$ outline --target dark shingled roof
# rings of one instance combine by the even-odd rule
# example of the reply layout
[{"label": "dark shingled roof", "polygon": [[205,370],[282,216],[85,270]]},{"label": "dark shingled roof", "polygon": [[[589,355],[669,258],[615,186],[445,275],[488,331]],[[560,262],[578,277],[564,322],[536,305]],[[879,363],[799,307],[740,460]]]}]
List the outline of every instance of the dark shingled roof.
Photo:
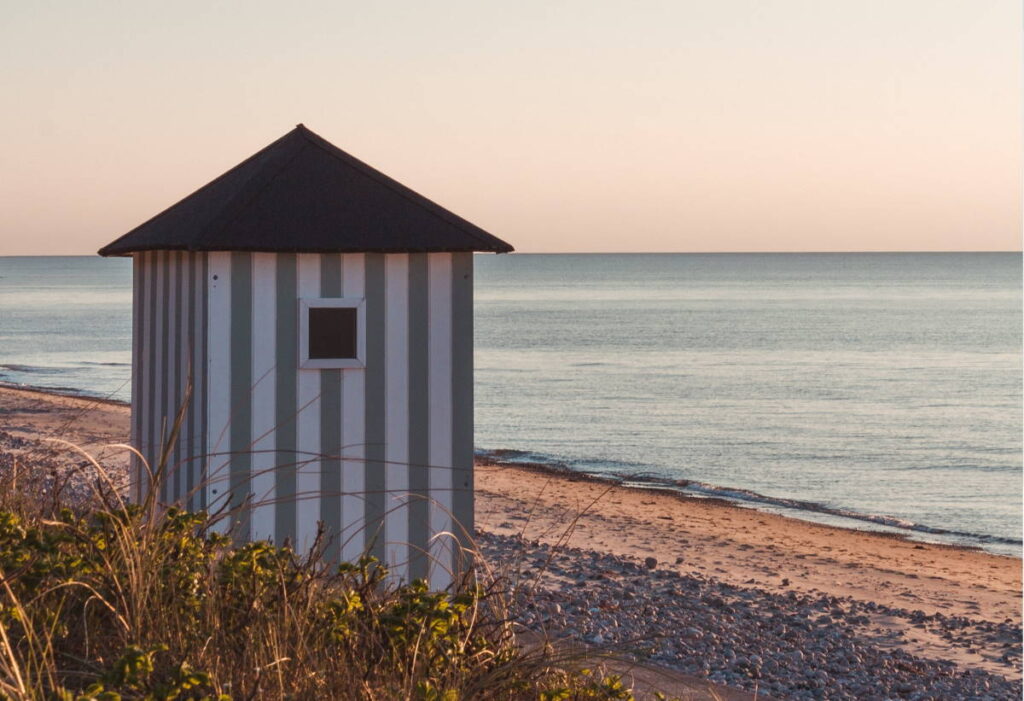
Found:
[{"label": "dark shingled roof", "polygon": [[149,250],[303,252],[400,252],[483,251],[500,253],[513,251],[510,245],[425,198],[327,142],[300,124],[292,131],[184,199],[101,249],[100,256],[116,256]]}]

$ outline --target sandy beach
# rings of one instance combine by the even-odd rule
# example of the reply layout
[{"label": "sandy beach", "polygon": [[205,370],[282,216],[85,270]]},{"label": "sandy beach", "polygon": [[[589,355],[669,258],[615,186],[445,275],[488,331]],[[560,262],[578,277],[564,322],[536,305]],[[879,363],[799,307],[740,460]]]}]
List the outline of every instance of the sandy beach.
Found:
[{"label": "sandy beach", "polygon": [[[913,542],[888,535],[824,526],[738,507],[724,502],[621,487],[578,476],[552,473],[544,468],[480,464],[477,473],[477,529],[494,552],[524,562],[524,577],[538,581],[544,603],[535,622],[551,631],[566,628],[577,638],[612,645],[631,639],[651,639],[666,634],[675,640],[660,645],[655,661],[728,684],[752,688],[762,672],[744,668],[744,658],[802,650],[796,668],[813,673],[829,667],[832,674],[858,675],[851,668],[862,664],[865,677],[885,675],[884,666],[913,669],[906,679],[887,688],[901,696],[920,690],[914,679],[971,673],[1021,681],[1021,560],[974,550]],[[807,685],[805,696],[792,687],[760,687],[786,698],[875,698],[875,690],[821,694],[834,681],[830,675]],[[575,609],[576,615],[552,616],[552,611],[572,611],[573,598],[587,602],[629,601],[608,618],[587,603]],[[647,612],[621,632],[617,630],[627,610]],[[948,691],[911,698],[982,698]],[[852,648],[857,652],[850,665],[832,663]],[[747,620],[721,620],[722,609]],[[991,698],[1011,698],[1019,692],[1010,690]],[[735,648],[723,656],[723,642]]]},{"label": "sandy beach", "polygon": [[[671,493],[624,488],[585,478],[553,474],[536,468],[481,464],[477,471],[477,526],[484,531],[552,543],[562,538],[572,520],[576,519],[568,545],[640,559],[654,557],[662,567],[713,578],[737,586],[750,586],[776,593],[822,594],[868,600],[890,607],[997,621],[1021,621],[1021,560],[943,545],[924,544],[880,534],[825,526],[742,508],[720,501],[681,497]],[[917,653],[956,659],[963,664],[986,667],[992,654],[981,650],[974,654],[952,648],[919,631],[905,645]]]},{"label": "sandy beach", "polygon": [[[496,567],[520,572],[534,593],[522,616],[525,625],[557,637],[566,635],[613,649],[625,640],[673,639],[650,652],[652,661],[735,686],[791,698],[859,698],[855,681],[831,684],[840,671],[825,672],[820,663],[804,663],[812,674],[787,688],[773,671],[789,659],[786,645],[802,645],[813,662],[815,641],[826,640],[823,654],[836,669],[861,665],[861,676],[885,676],[878,659],[892,660],[895,695],[911,698],[941,698],[937,691],[916,695],[903,679],[918,674],[941,680],[966,680],[999,699],[1018,692],[1021,675],[1021,560],[963,548],[918,543],[884,535],[819,525],[726,504],[656,491],[633,489],[535,467],[481,462],[477,470],[477,527],[484,553]],[[127,455],[102,445],[127,440],[129,412],[124,404],[11,388],[0,388],[0,465],[9,468],[28,452],[50,473],[44,478],[56,485],[67,470],[76,470],[85,461],[63,457],[47,439],[60,438],[86,447],[116,474],[124,475]],[[760,650],[730,649],[754,640],[735,633],[749,628]],[[624,600],[634,615],[657,603],[656,615],[624,616]],[[83,479],[72,479],[70,489],[86,489]],[[817,638],[795,639],[792,631]],[[770,619],[757,618],[770,609]]]}]

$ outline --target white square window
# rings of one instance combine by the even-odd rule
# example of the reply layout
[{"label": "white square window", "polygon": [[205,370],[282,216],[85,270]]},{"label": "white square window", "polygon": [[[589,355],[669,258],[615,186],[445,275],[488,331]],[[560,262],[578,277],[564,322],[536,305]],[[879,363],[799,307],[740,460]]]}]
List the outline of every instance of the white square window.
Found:
[{"label": "white square window", "polygon": [[360,298],[305,298],[299,300],[299,367],[306,369],[365,368],[365,300]]}]

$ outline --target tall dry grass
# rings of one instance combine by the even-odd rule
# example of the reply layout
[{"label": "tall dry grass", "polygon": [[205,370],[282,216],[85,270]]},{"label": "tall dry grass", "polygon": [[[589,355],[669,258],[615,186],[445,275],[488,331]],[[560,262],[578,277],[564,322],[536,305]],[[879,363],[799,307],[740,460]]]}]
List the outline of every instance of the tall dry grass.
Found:
[{"label": "tall dry grass", "polygon": [[[453,591],[431,592],[424,582],[397,583],[373,557],[338,566],[325,560],[322,537],[307,554],[265,542],[237,543],[217,532],[209,515],[158,505],[156,496],[167,469],[166,451],[149,476],[147,492],[139,504],[125,504],[103,467],[94,461],[93,495],[86,503],[67,503],[58,490],[45,494],[32,492],[30,463],[0,477],[0,697],[12,699],[397,699],[450,700],[459,699],[632,699],[617,677],[577,670],[571,659],[542,644],[527,649],[516,643],[505,579],[485,566],[468,571]],[[175,440],[180,416],[167,443]]]}]

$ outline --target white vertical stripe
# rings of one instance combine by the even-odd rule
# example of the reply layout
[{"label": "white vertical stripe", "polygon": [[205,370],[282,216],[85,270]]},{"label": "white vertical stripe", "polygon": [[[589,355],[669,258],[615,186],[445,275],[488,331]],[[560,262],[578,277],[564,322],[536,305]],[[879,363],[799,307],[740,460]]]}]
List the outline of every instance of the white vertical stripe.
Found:
[{"label": "white vertical stripe", "polygon": [[[156,314],[154,320],[155,330],[153,354],[155,369],[155,385],[152,389],[155,410],[153,418],[154,422],[152,437],[151,462],[150,466],[154,473],[159,469],[167,423],[166,419],[167,387],[166,339],[164,337],[164,319],[167,313],[167,300],[164,294],[164,286],[166,277],[167,251],[155,251],[154,258]],[[162,502],[162,491],[158,485],[149,485],[150,490],[156,488],[155,499]]]},{"label": "white vertical stripe", "polygon": [[[342,462],[342,531],[340,540],[342,544],[342,559],[353,561],[361,555],[364,549],[365,513],[364,447],[365,435],[365,368],[343,369],[342,396],[342,453],[345,458]],[[342,295],[346,298],[365,298],[365,254],[345,254],[342,258]]]},{"label": "white vertical stripe", "polygon": [[[291,372],[297,372],[296,392],[297,400],[297,440],[298,448],[296,478],[296,500],[297,528],[295,545],[297,552],[303,553],[313,544],[320,512],[320,476],[321,464],[318,457],[321,451],[320,430],[320,370],[291,368]],[[297,294],[299,298],[320,298],[320,254],[298,254],[297,259]],[[281,367],[282,372],[289,370]]]},{"label": "white vertical stripe", "polygon": [[385,333],[386,337],[385,358],[385,471],[386,497],[384,501],[385,511],[386,559],[393,575],[400,579],[407,579],[408,543],[409,539],[408,480],[408,389],[408,282],[409,254],[390,254],[385,257]]},{"label": "white vertical stripe", "polygon": [[193,461],[191,469],[193,476],[193,492],[191,496],[191,508],[196,511],[204,501],[199,492],[206,489],[203,481],[206,475],[206,455],[209,447],[201,442],[204,435],[203,427],[207,410],[207,400],[203,385],[207,367],[207,359],[204,354],[205,347],[203,342],[205,309],[204,296],[208,282],[203,273],[203,263],[206,253],[195,253],[190,255],[192,262],[192,285],[195,289],[192,334],[194,351],[193,356],[193,374],[195,381],[193,392],[193,408],[196,418],[194,426]]},{"label": "white vertical stripe", "polygon": [[252,428],[252,489],[251,540],[274,540],[275,511],[274,507],[275,489],[276,442],[275,438],[276,416],[276,275],[277,255],[272,253],[254,253],[252,257]]},{"label": "white vertical stripe", "polygon": [[[207,374],[210,379],[208,387],[208,435],[209,473],[207,477],[207,508],[212,514],[223,507],[223,500],[230,491],[229,467],[231,394],[230,360],[231,322],[231,252],[210,252],[208,256],[208,331]],[[218,530],[225,532],[230,524],[228,519],[222,519],[218,524]]]},{"label": "white vertical stripe", "polygon": [[428,382],[429,408],[428,413],[430,500],[429,514],[431,535],[434,539],[430,546],[430,571],[429,578],[432,588],[441,589],[451,584],[454,542],[451,537],[443,534],[451,532],[452,491],[453,487],[452,462],[452,261],[450,253],[428,254],[428,349],[429,367]]}]

